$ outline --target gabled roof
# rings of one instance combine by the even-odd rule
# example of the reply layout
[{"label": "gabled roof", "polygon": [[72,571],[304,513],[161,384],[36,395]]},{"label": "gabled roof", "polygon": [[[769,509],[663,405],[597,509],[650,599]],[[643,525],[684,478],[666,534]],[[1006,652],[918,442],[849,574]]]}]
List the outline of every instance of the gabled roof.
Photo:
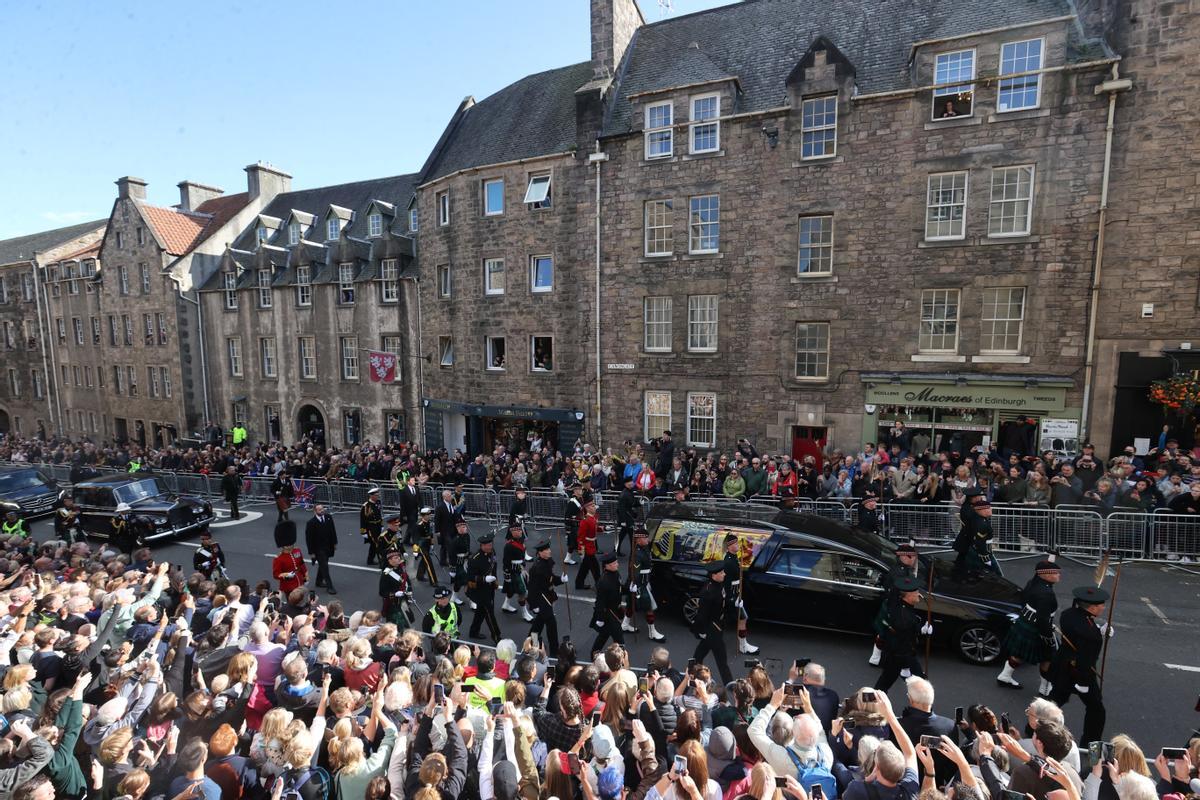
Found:
[{"label": "gabled roof", "polygon": [[589,61],[528,76],[467,107],[453,117],[442,139],[420,174],[420,182],[424,183],[464,169],[568,151],[576,145],[576,106],[575,91],[593,78],[593,68]]},{"label": "gabled roof", "polygon": [[185,212],[176,208],[166,208],[139,203],[143,217],[168,254],[176,256],[185,255],[228,222],[249,202],[248,192],[208,199],[191,212]]},{"label": "gabled roof", "polygon": [[85,260],[89,258],[94,258],[98,255],[102,243],[101,239],[85,247],[59,257],[59,261],[80,260]]},{"label": "gabled roof", "polygon": [[349,209],[336,205],[330,204],[325,218],[330,214],[337,216],[340,220],[347,220],[353,216],[353,212]]},{"label": "gabled roof", "polygon": [[0,265],[29,261],[33,259],[36,253],[47,251],[71,241],[92,231],[103,229],[107,223],[107,218],[99,220],[46,231],[0,241]]},{"label": "gabled roof", "polygon": [[[737,77],[741,87],[738,112],[755,112],[786,104],[786,80],[817,36],[826,36],[855,67],[857,85],[863,94],[911,87],[908,62],[912,44],[1074,14],[1068,0],[959,0],[955,3],[926,0],[848,0],[832,4],[822,0],[744,0],[738,3],[645,25],[639,29],[618,70],[619,85],[615,86],[603,135],[618,135],[631,130],[631,95],[691,84],[722,73]],[[712,66],[696,57],[699,52]]]}]

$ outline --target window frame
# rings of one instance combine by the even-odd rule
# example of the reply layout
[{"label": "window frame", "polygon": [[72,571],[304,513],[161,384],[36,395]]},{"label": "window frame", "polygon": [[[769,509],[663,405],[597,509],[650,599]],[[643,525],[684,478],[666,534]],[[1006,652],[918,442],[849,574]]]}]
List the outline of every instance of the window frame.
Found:
[{"label": "window frame", "polygon": [[[688,255],[706,255],[720,253],[720,193],[697,195],[688,196]],[[695,211],[693,204],[697,201],[711,200],[715,199],[715,206],[716,220],[696,221],[696,214],[704,214],[705,210]],[[704,231],[706,226],[715,226],[715,235],[709,235],[715,239],[715,248],[699,248],[694,245],[697,241],[706,238]],[[710,207],[706,210],[711,213],[714,209]]]},{"label": "window frame", "polygon": [[444,227],[449,226],[450,222],[450,200],[449,189],[435,193],[435,202],[437,211],[438,227]]},{"label": "window frame", "polygon": [[244,377],[244,366],[242,362],[241,336],[233,336],[231,337],[226,337],[226,351],[227,363],[230,377],[236,378],[240,378]]},{"label": "window frame", "polygon": [[[1024,319],[1027,303],[1028,289],[1024,286],[995,286],[983,288],[981,294],[980,329],[980,355],[1020,355],[1023,346]],[[1016,317],[987,316],[989,307],[988,296],[989,292],[1008,292],[1008,301],[1003,305],[1008,309],[1013,305],[1011,298],[1014,291],[1020,291],[1020,316]],[[984,347],[984,342],[990,340],[993,345],[997,336],[994,326],[990,333],[986,332],[989,324],[1001,323],[1010,324],[1015,322],[1017,326],[1016,339],[1016,347],[1012,349],[1001,349]],[[991,305],[997,310],[1002,306],[998,301]],[[1006,331],[1002,336],[1007,337],[1011,335]],[[998,310],[992,312],[998,315]]]},{"label": "window frame", "polygon": [[[490,217],[503,216],[505,212],[505,182],[503,177],[489,178],[481,180],[481,207],[484,217]],[[489,194],[489,188],[499,185],[499,206],[498,210],[493,210],[490,205],[491,198]]]},{"label": "window frame", "polygon": [[[1006,48],[1038,42],[1038,66],[1031,69],[1040,70],[1045,69],[1046,41],[1044,36],[1001,43],[998,66],[996,104],[996,113],[1001,114],[1040,109],[1041,105],[1043,80],[1041,73],[1015,78],[1006,78],[1004,68]],[[1004,87],[1005,81],[1017,81],[1026,82],[1030,80],[1035,81],[1035,99],[1034,104],[1012,108],[1001,108],[1001,100],[1005,91],[1013,91],[1015,87]],[[1031,70],[1027,67],[1009,74],[1017,74]],[[1028,53],[1023,59],[1029,61]]]},{"label": "window frame", "polygon": [[[643,390],[643,440],[649,442],[666,430],[672,430],[672,392],[668,390]],[[652,414],[650,399],[653,394],[660,400],[665,398],[666,408],[665,423],[660,422],[665,416],[661,414]],[[652,419],[660,421],[651,427]]]},{"label": "window frame", "polygon": [[[1032,218],[1035,196],[1036,164],[1017,164],[995,166],[991,168],[989,188],[988,219],[988,238],[1004,238],[1028,236],[1032,229]],[[1028,169],[1028,197],[1011,199],[1003,198],[999,200],[995,198],[997,174]],[[993,221],[998,219],[1002,228],[1004,219],[1003,212],[998,218],[993,214],[997,206],[1014,206],[1025,202],[1025,225],[1023,230],[993,232]],[[1020,187],[1019,176],[1016,186]]]},{"label": "window frame", "polygon": [[[817,160],[835,157],[837,153],[838,93],[831,93],[802,98],[801,105],[801,161]],[[833,119],[832,125],[827,122],[828,113],[827,106],[818,112],[814,109],[817,103],[828,104],[832,99]],[[822,153],[805,155],[811,144],[815,147],[819,142]],[[811,103],[814,108],[812,116],[814,123],[810,126],[808,111]],[[818,113],[823,120],[823,124],[815,124]],[[832,139],[828,139],[827,131],[832,131]]]},{"label": "window frame", "polygon": [[165,366],[159,367],[160,373],[160,381],[162,389],[162,396],[165,398],[170,398],[173,396],[172,391],[172,384],[170,379],[171,375],[169,367]]},{"label": "window frame", "polygon": [[340,368],[341,381],[359,382],[361,373],[358,351],[358,336],[344,336],[339,338]]},{"label": "window frame", "polygon": [[382,218],[382,214],[377,211],[368,215],[367,220],[367,234],[368,238],[378,238],[382,236],[383,229]]},{"label": "window frame", "polygon": [[158,369],[154,366],[147,366],[147,373],[148,383],[147,381],[148,395],[151,398],[157,398],[159,395]]},{"label": "window frame", "polygon": [[[687,352],[712,354],[718,352],[719,340],[719,295],[713,294],[688,295],[688,309],[686,347]],[[699,345],[693,343],[702,338],[711,338],[711,345]],[[698,301],[702,301],[711,301],[711,306],[704,308],[698,307]],[[701,313],[706,315],[711,312],[711,319],[697,319]],[[700,330],[700,326],[711,328],[711,332]]]},{"label": "window frame", "polygon": [[130,347],[133,346],[133,321],[130,315],[126,314],[122,314],[121,316],[124,335],[124,346]]},{"label": "window frame", "polygon": [[153,346],[155,342],[155,326],[152,314],[148,313],[143,313],[143,338],[144,346]]},{"label": "window frame", "polygon": [[[397,333],[389,333],[381,336],[381,348],[382,352],[392,353],[396,358],[395,363],[395,375],[392,385],[400,385],[402,378],[402,371],[401,366],[403,359],[403,352],[402,354],[403,343],[402,336]],[[389,343],[394,341],[394,347]]]},{"label": "window frame", "polygon": [[[961,328],[962,290],[957,288],[933,288],[921,290],[920,299],[918,345],[918,352],[924,354],[957,355]],[[923,345],[924,338],[929,337],[932,345],[932,337],[947,337],[946,332],[934,333],[931,329],[927,334],[925,329],[927,324],[931,326],[938,324],[946,325],[952,321],[948,318],[939,319],[932,316],[927,319],[925,312],[926,303],[925,299],[927,295],[933,296],[932,304],[936,311],[938,296],[942,297],[944,306],[949,307],[949,298],[954,297],[955,316],[953,318],[954,335],[952,348],[940,348]]]},{"label": "window frame", "polygon": [[256,275],[256,282],[258,306],[259,309],[269,309],[273,307],[273,294],[271,286],[273,275],[273,270],[269,268],[258,269]]},{"label": "window frame", "polygon": [[296,306],[302,308],[307,308],[312,306],[313,287],[312,280],[312,269],[311,265],[298,265],[296,268],[295,280],[296,288]]},{"label": "window frame", "polygon": [[[394,304],[399,302],[400,273],[398,260],[394,258],[380,260],[380,302],[387,304]],[[388,277],[389,270],[393,273],[393,277]]]},{"label": "window frame", "polygon": [[[835,219],[833,214],[806,214],[798,216],[798,230],[797,273],[799,277],[827,277],[833,274]],[[824,223],[828,220],[827,240],[813,241],[809,232],[810,240],[805,242],[805,221],[823,221],[820,233],[823,238],[826,234]],[[805,250],[809,251],[808,262],[810,264],[828,261],[828,269],[821,271],[803,268]]]},{"label": "window frame", "polygon": [[128,265],[120,265],[118,268],[118,284],[119,294],[123,296],[129,296],[129,282]]},{"label": "window frame", "polygon": [[[686,446],[693,447],[716,448],[717,412],[717,393],[712,391],[687,392],[685,409],[686,423]],[[693,434],[693,419],[712,419],[712,429],[711,442],[697,440]],[[692,410],[692,398],[711,397],[712,401],[711,408],[711,417],[693,417]]]},{"label": "window frame", "polygon": [[[316,340],[314,336],[298,336],[297,341],[297,350],[299,373],[300,380],[309,381],[317,381],[318,371]],[[307,368],[307,362],[311,362],[311,372]],[[305,354],[306,344],[308,345],[309,353]]]},{"label": "window frame", "polygon": [[[553,192],[552,172],[530,173],[526,192],[522,202],[532,210],[541,210],[551,208],[553,204],[552,190]],[[544,179],[545,189],[541,200],[530,199],[537,194],[534,184]]]},{"label": "window frame", "polygon": [[438,347],[439,367],[450,368],[454,366],[455,361],[454,354],[453,337],[449,335],[439,335],[438,340]]},{"label": "window frame", "polygon": [[342,224],[340,218],[336,215],[330,215],[326,220],[326,242],[339,240],[342,228]]},{"label": "window frame", "polygon": [[[673,142],[674,124],[673,101],[668,100],[645,104],[643,111],[644,149],[644,159],[648,161],[654,160],[669,159],[673,157]],[[651,127],[651,115],[654,110],[664,108],[670,109],[665,125]],[[666,141],[666,151],[651,155],[651,143],[654,137],[666,136],[658,141]]]},{"label": "window frame", "polygon": [[[814,383],[827,382],[829,378],[829,367],[831,352],[831,324],[827,321],[798,321],[795,326],[795,367],[793,375],[794,380]],[[823,328],[824,336],[824,351],[811,347],[801,348],[801,329],[814,327]],[[810,375],[802,374],[800,368],[800,359],[802,353],[806,355],[815,355],[818,370],[823,359],[823,373]],[[805,336],[806,343],[812,340],[812,336]]]},{"label": "window frame", "polygon": [[[649,258],[673,256],[674,252],[674,198],[660,198],[643,201],[643,255]],[[667,250],[651,250],[652,241],[656,243],[661,242],[665,243]],[[656,224],[651,224],[652,205],[655,209],[654,214]],[[661,215],[656,211],[660,207],[666,210]],[[690,215],[689,217],[689,237],[690,235]],[[660,215],[666,219],[659,219]],[[657,235],[652,236],[652,232]]]},{"label": "window frame", "polygon": [[[545,374],[555,372],[556,358],[554,343],[554,336],[551,334],[531,334],[529,337],[529,369],[531,373]],[[543,368],[536,367],[536,356],[535,358],[537,340],[549,340],[550,348],[550,366]]]},{"label": "window frame", "polygon": [[417,232],[419,225],[419,214],[418,209],[414,208],[409,210],[409,232]]},{"label": "window frame", "polygon": [[[531,293],[549,293],[554,291],[555,276],[554,271],[554,258],[552,254],[538,254],[529,256],[529,265],[530,271],[529,275],[530,289]],[[538,285],[538,261],[549,261],[550,278],[549,285]]]},{"label": "window frame", "polygon": [[[927,176],[927,186],[925,212],[925,222],[924,241],[958,241],[965,240],[967,230],[970,183],[970,170],[955,170],[950,171],[931,173]],[[943,220],[931,220],[930,213],[935,208],[947,208],[952,210],[957,207],[961,207],[961,230],[958,234],[930,236],[930,224],[943,224]],[[940,181],[948,177],[953,178],[959,175],[963,176],[962,197],[961,203],[932,203],[933,190],[933,183],[936,178]],[[958,192],[957,188],[952,185],[949,191]],[[952,217],[946,221],[951,225],[954,221]],[[938,192],[947,191],[939,186]]]},{"label": "window frame", "polygon": [[[968,82],[951,84],[946,80],[946,86],[933,89],[931,93],[932,100],[930,109],[931,121],[938,122],[973,118],[975,114],[976,84],[978,73],[977,49],[973,47],[957,49],[933,54],[933,85],[941,83],[937,78],[939,62],[943,59],[967,53],[971,53],[971,76]],[[961,87],[967,87],[965,91],[971,95],[969,114],[957,114],[953,117],[939,117],[937,111],[939,99],[963,94]]]},{"label": "window frame", "polygon": [[75,343],[78,346],[84,346],[84,332],[82,319],[79,317],[72,317],[72,330]]},{"label": "window frame", "polygon": [[[485,370],[495,372],[506,372],[508,366],[506,336],[485,336]],[[503,343],[503,353],[501,357],[503,361],[502,366],[492,366],[495,359],[494,344],[498,341]]]},{"label": "window frame", "polygon": [[[669,295],[648,295],[643,298],[643,351],[649,353],[670,353],[673,349],[673,297]],[[656,310],[665,313],[665,319],[650,319],[652,301],[665,301],[665,307]],[[664,334],[662,327],[665,327],[666,346],[650,346],[652,336],[660,340]],[[656,326],[655,333],[651,333],[651,326]]]},{"label": "window frame", "polygon": [[[337,280],[337,306],[351,306],[356,304],[357,296],[356,287],[354,281],[354,264],[350,262],[339,262],[338,267]],[[348,274],[349,280],[345,280]]]},{"label": "window frame", "polygon": [[[689,155],[696,155],[720,152],[721,146],[721,92],[707,92],[691,96],[688,103],[689,115],[688,135]],[[697,129],[710,127],[714,127],[714,146],[708,148],[696,149]],[[715,100],[715,116],[696,121],[696,105],[698,101]]]},{"label": "window frame", "polygon": [[[483,259],[484,287],[484,292],[485,296],[503,296],[506,292],[506,266],[504,257],[493,257]],[[500,284],[498,288],[494,285],[492,279],[494,272],[492,266],[499,264]]]},{"label": "window frame", "polygon": [[278,363],[276,342],[275,337],[260,337],[259,342],[260,374],[263,379],[269,379],[273,380],[278,379]]},{"label": "window frame", "polygon": [[168,339],[168,332],[165,312],[155,312],[155,321],[157,332],[157,344],[160,346],[166,346]]},{"label": "window frame", "polygon": [[224,297],[223,309],[227,311],[238,309],[238,304],[237,285],[238,277],[236,272],[231,270],[227,270],[222,273],[222,290]]},{"label": "window frame", "polygon": [[149,264],[143,262],[139,264],[141,291],[142,295],[147,295],[151,293],[151,274]]},{"label": "window frame", "polygon": [[447,299],[451,297],[453,288],[450,263],[438,264],[435,269],[437,282],[436,291],[439,299]]},{"label": "window frame", "polygon": [[302,227],[300,222],[294,219],[288,224],[287,235],[288,246],[297,246],[303,237]]}]

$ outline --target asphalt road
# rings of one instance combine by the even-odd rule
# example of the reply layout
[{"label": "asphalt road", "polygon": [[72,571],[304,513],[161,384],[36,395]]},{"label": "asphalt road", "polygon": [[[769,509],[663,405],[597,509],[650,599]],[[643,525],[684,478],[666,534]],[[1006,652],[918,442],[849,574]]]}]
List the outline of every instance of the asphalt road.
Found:
[{"label": "asphalt road", "polygon": [[[1105,692],[1108,715],[1106,738],[1121,732],[1131,735],[1151,755],[1161,747],[1182,745],[1190,731],[1200,727],[1200,714],[1194,710],[1200,690],[1200,568],[1133,564],[1122,569],[1114,621],[1115,635],[1108,651]],[[872,645],[866,636],[779,626],[755,626],[751,619],[749,641],[761,647],[760,656],[777,681],[793,658],[810,658],[826,666],[828,685],[840,693],[874,683],[878,671],[866,663]],[[1037,688],[1036,668],[1023,666],[1016,676],[1026,685],[1021,691],[999,688],[993,679],[999,668],[968,666],[951,653],[934,651],[928,668],[938,696],[934,711],[950,715],[955,706],[982,703],[1019,721]],[[272,536],[276,513],[272,504],[247,506],[248,515],[236,522],[223,519],[212,528],[227,555],[229,574],[254,582],[271,579],[270,561],[277,551]],[[347,610],[379,607],[377,568],[365,566],[366,548],[358,533],[356,511],[334,514],[339,534],[339,550],[331,567],[334,583]],[[595,634],[588,626],[592,597],[577,597],[572,589],[572,613],[568,616],[565,602],[560,598],[556,614],[561,636],[569,633],[582,648],[588,648]],[[677,615],[664,615],[658,625],[677,665],[689,658],[697,642]],[[1069,588],[1089,582],[1094,569],[1067,561],[1059,591],[1060,608],[1069,602]],[[194,539],[156,545],[156,557],[190,565],[196,544]],[[500,594],[496,609],[503,635],[521,641],[529,629],[518,615],[499,613]],[[633,666],[645,665],[652,645],[642,632],[626,639]],[[1022,585],[1031,573],[1034,560],[1024,559],[1005,563],[1006,575]],[[1069,727],[1078,735],[1082,725],[1082,706],[1076,697],[1065,707]],[[432,601],[427,584],[417,583],[416,599],[423,609]],[[32,532],[39,541],[50,537],[50,522],[37,521]],[[303,548],[303,528],[311,512],[293,508]],[[891,691],[893,703],[903,703],[903,683],[898,681]],[[743,671],[743,656],[730,656],[735,675]],[[488,528],[483,522],[473,522],[472,533],[476,538]],[[464,633],[473,614],[463,605]],[[600,547],[611,546],[611,537],[604,535]],[[310,567],[310,585],[316,571]],[[730,633],[726,645],[734,647]]]}]

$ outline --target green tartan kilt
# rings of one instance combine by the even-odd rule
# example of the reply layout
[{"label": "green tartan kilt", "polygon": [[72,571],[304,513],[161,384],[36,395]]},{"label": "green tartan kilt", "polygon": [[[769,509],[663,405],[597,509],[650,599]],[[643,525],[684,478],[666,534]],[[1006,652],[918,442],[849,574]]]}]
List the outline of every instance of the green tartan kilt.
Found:
[{"label": "green tartan kilt", "polygon": [[638,595],[634,595],[626,590],[625,595],[627,606],[636,612],[644,612],[655,611],[658,605],[650,589],[649,585],[639,587]]},{"label": "green tartan kilt", "polygon": [[1053,649],[1047,646],[1033,624],[1023,618],[1018,618],[1012,625],[1007,634],[1004,645],[1009,657],[1015,658],[1027,663],[1035,664],[1050,660],[1053,655]]},{"label": "green tartan kilt", "polygon": [[523,573],[518,570],[507,577],[503,587],[503,591],[506,596],[517,595],[523,596],[527,594],[527,589],[525,579]]}]

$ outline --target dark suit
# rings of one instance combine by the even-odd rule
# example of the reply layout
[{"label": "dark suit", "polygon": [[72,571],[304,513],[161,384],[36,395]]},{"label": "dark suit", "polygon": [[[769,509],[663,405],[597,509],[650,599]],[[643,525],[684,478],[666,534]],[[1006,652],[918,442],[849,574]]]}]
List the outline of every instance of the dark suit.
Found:
[{"label": "dark suit", "polygon": [[[957,744],[959,739],[954,720],[907,706],[900,715],[900,724],[915,745],[919,744],[921,735],[938,736],[946,735]],[[933,758],[937,786],[943,786],[959,773],[951,761],[939,752],[934,751]],[[923,769],[919,769],[919,778],[924,776]]]},{"label": "dark suit", "polygon": [[733,679],[723,638],[723,625],[726,612],[726,603],[725,588],[718,582],[709,580],[701,591],[699,598],[699,605],[693,627],[693,634],[700,638],[693,656],[697,663],[703,663],[705,656],[712,652],[723,683],[729,684]]},{"label": "dark suit", "polygon": [[448,555],[448,549],[456,534],[456,516],[451,507],[443,500],[439,500],[435,508],[434,523],[439,545],[439,561],[442,566],[449,566]]},{"label": "dark suit", "polygon": [[655,474],[666,479],[668,472],[673,468],[674,446],[672,441],[664,439],[661,444],[655,465]]},{"label": "dark suit", "polygon": [[1085,708],[1082,742],[1101,741],[1107,715],[1098,678],[1097,664],[1101,656],[1104,638],[1093,617],[1077,605],[1069,608],[1060,615],[1060,628],[1063,641],[1054,658],[1052,669],[1052,691],[1049,699],[1061,707],[1065,706],[1073,694],[1079,694]]},{"label": "dark suit", "polygon": [[401,490],[399,502],[401,516],[405,524],[405,531],[404,542],[406,546],[411,545],[419,520],[419,509],[421,505],[419,488],[415,484],[411,487],[406,486]]},{"label": "dark suit", "polygon": [[329,589],[334,589],[328,567],[328,562],[335,554],[337,543],[337,537],[334,520],[330,515],[326,514],[322,520],[315,516],[308,521],[305,529],[306,545],[309,555],[317,562],[316,586],[323,586]]},{"label": "dark suit", "polygon": [[811,703],[814,712],[821,721],[826,733],[831,729],[832,720],[838,717],[841,702],[838,693],[824,686],[806,685]]}]

